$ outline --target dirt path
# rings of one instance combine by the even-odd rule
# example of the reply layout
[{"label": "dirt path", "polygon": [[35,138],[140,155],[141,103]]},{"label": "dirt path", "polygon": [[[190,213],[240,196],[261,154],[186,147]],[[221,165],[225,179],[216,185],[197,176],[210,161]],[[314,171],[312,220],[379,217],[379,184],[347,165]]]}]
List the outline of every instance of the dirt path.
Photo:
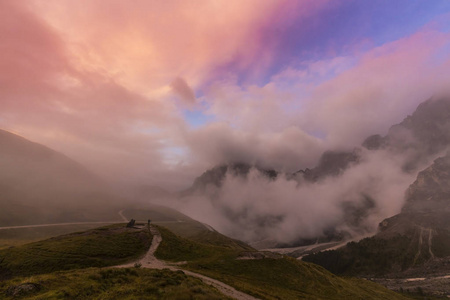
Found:
[{"label": "dirt path", "polygon": [[168,269],[174,271],[180,270],[186,274],[200,279],[205,283],[213,286],[221,292],[227,296],[240,300],[256,300],[257,298],[236,290],[236,289],[224,283],[206,276],[196,273],[178,268],[172,265],[166,263],[157,259],[154,254],[162,240],[160,233],[154,226],[150,226],[150,230],[153,236],[152,243],[149,250],[143,258],[135,262],[130,263],[122,265],[115,267],[132,267],[136,264],[141,264],[141,267],[147,268],[164,269]]},{"label": "dirt path", "polygon": [[123,214],[124,209],[123,209],[117,213],[119,214],[119,215],[124,222],[129,222],[129,221]]}]

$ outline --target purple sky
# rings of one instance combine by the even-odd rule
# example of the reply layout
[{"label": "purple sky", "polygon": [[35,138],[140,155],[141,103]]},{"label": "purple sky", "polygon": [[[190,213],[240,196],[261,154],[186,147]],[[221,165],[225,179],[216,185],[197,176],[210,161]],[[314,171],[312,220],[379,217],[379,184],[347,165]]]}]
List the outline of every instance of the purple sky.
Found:
[{"label": "purple sky", "polygon": [[450,1],[327,1],[261,0],[238,1],[135,1],[132,6],[121,0],[102,1],[19,0],[0,2],[0,34],[2,54],[0,58],[0,127],[63,152],[102,173],[179,188],[189,185],[195,176],[213,165],[236,160],[265,164],[282,170],[293,170],[312,166],[324,149],[351,148],[359,144],[367,135],[386,132],[389,126],[400,121],[421,102],[447,88],[450,77]]}]

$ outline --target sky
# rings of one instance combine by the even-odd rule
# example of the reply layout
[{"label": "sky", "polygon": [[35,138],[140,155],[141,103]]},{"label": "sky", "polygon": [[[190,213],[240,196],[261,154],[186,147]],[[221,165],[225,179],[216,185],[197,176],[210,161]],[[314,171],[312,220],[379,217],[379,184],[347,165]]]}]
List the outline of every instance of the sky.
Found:
[{"label": "sky", "polygon": [[413,112],[419,103],[446,89],[450,74],[450,2],[445,0],[423,1],[407,0],[341,1],[271,0],[161,1],[79,0],[0,0],[0,127],[64,153],[98,173],[123,182],[159,185],[171,190],[187,188],[199,174],[217,164],[240,161],[261,165],[289,172],[314,166],[323,151],[330,149],[352,149],[373,133],[386,134],[388,128]]}]

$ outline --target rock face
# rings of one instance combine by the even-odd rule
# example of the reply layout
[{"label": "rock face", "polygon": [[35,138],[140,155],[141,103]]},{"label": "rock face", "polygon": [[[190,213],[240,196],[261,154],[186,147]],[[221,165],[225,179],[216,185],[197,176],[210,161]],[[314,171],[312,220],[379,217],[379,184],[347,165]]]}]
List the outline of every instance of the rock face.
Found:
[{"label": "rock face", "polygon": [[417,178],[410,186],[406,192],[406,201],[401,213],[390,218],[383,220],[379,225],[379,232],[373,237],[364,239],[357,243],[350,243],[338,250],[314,254],[303,259],[319,264],[331,271],[340,274],[367,276],[414,277],[445,275],[448,270],[442,262],[450,261],[450,154],[435,160],[433,164],[418,174]]},{"label": "rock face", "polygon": [[[357,148],[353,152],[339,151],[325,151],[322,155],[317,166],[311,169],[300,170],[292,174],[283,174],[292,180],[293,178],[302,179],[312,182],[316,182],[329,176],[338,176],[354,164],[357,164],[359,160],[359,152]],[[196,178],[192,187],[183,193],[186,194],[196,191],[200,191],[204,190],[209,186],[220,188],[227,174],[244,178],[248,175],[251,169],[254,168],[264,176],[273,180],[277,178],[281,173],[272,169],[268,169],[244,163],[231,163],[225,165],[217,166],[204,172],[202,175]]]},{"label": "rock face", "polygon": [[413,184],[408,189],[406,193],[406,202],[402,211],[406,213],[409,212],[450,212],[450,155],[446,155],[446,156],[436,159],[432,165],[418,174],[417,178]]},{"label": "rock face", "polygon": [[303,174],[303,178],[308,181],[315,182],[320,180],[329,176],[339,176],[348,168],[353,164],[357,164],[360,158],[358,149],[356,149],[352,152],[338,151],[327,151],[323,153],[320,159],[318,164],[315,168],[311,169],[307,169],[298,171],[297,173]]},{"label": "rock face", "polygon": [[[403,153],[408,156],[405,166],[405,170],[411,170],[418,165],[419,161],[432,157],[450,146],[450,99],[446,98],[428,99],[419,105],[416,110],[411,116],[407,116],[402,122],[391,127],[387,135],[383,137],[377,134],[370,136],[362,143],[362,147],[374,151],[382,149],[397,153]],[[339,176],[348,168],[360,162],[360,149],[356,148],[352,151],[327,151],[323,153],[316,167],[309,169],[300,170],[293,174],[284,174],[290,177],[302,176],[307,181],[314,182],[330,176]],[[244,163],[232,163],[215,167],[205,172],[195,180],[192,189],[198,189],[210,184],[220,187],[227,172],[239,176],[246,176],[251,168],[255,167],[270,178],[277,178],[278,172],[274,170],[261,168]]]},{"label": "rock face", "polygon": [[199,190],[203,190],[209,186],[221,187],[228,172],[231,175],[245,178],[248,174],[252,168],[256,168],[260,173],[269,178],[274,179],[278,176],[278,172],[274,170],[270,169],[265,169],[257,166],[253,166],[249,164],[243,163],[232,163],[218,166],[217,166],[204,172],[202,175],[196,178],[193,185],[187,192],[190,192]]},{"label": "rock face", "polygon": [[[272,170],[267,170],[243,163],[238,163],[219,166],[207,171],[197,178],[192,187],[181,196],[189,195],[195,192],[205,194],[217,208],[222,210],[224,216],[232,221],[245,219],[251,212],[249,206],[241,211],[233,211],[223,205],[219,205],[217,200],[225,178],[229,175],[246,178],[253,167],[266,177],[275,180],[280,177],[293,181],[297,186],[306,185],[319,185],[334,177],[339,177],[346,174],[352,167],[360,166],[369,155],[394,157],[402,163],[398,170],[411,177],[425,166],[430,165],[435,158],[443,154],[450,145],[450,98],[432,98],[420,104],[412,115],[408,116],[400,123],[392,126],[386,136],[372,135],[363,142],[361,148],[356,148],[352,151],[325,151],[316,166],[312,168],[302,169],[290,175]],[[342,239],[351,235],[365,234],[373,229],[373,223],[368,224],[367,220],[383,209],[377,208],[376,194],[368,187],[366,190],[361,189],[357,195],[348,196],[344,194],[336,195],[337,209],[340,209],[341,219],[324,229],[320,236],[301,238],[293,242],[291,246],[297,246],[309,244],[318,241],[332,241]],[[415,183],[411,185],[407,193],[408,202],[402,210],[406,213],[425,213],[431,210],[448,210],[445,200],[449,189],[450,175],[447,171],[449,163],[449,158],[443,158],[436,161],[431,168],[420,173]],[[282,214],[274,215],[262,214],[255,218],[254,223],[269,224],[274,226],[285,219]],[[330,203],[323,203],[324,207]]]},{"label": "rock face", "polygon": [[446,98],[432,98],[420,104],[412,115],[407,117],[400,123],[391,127],[388,133],[384,138],[379,135],[372,135],[365,140],[362,145],[369,150],[373,150],[386,149],[395,153],[404,153],[408,155],[408,159],[404,166],[405,170],[412,170],[417,167],[419,163],[439,153],[447,148],[450,144],[450,99]]}]

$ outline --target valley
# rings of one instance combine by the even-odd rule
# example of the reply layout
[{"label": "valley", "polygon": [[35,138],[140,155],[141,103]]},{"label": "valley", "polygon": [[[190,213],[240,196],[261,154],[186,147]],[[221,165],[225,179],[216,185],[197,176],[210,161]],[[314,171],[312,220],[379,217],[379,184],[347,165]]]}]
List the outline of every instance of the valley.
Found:
[{"label": "valley", "polygon": [[0,299],[11,300],[216,300],[226,299],[249,300],[435,300],[450,297],[450,0],[338,0],[164,0],[81,0],[0,0]]},{"label": "valley", "polygon": [[[138,197],[127,199],[113,194],[110,187],[71,160],[51,150],[4,132],[0,138],[11,144],[3,157],[14,156],[4,165],[25,172],[40,172],[42,159],[54,169],[42,178],[34,176],[22,177],[24,173],[15,171],[0,181],[7,187],[3,205],[9,212],[9,219],[4,219],[0,231],[0,276],[5,296],[20,293],[23,287],[12,282],[28,282],[26,278],[48,276],[48,281],[30,282],[30,298],[60,294],[61,288],[52,276],[64,271],[69,276],[93,277],[122,278],[129,275],[137,277],[127,283],[131,286],[140,282],[139,276],[157,276],[162,272],[182,285],[189,284],[196,278],[199,286],[211,286],[211,297],[242,299],[361,299],[401,299],[413,297],[443,297],[448,295],[450,256],[450,220],[448,201],[450,197],[450,157],[444,150],[447,144],[436,147],[419,148],[411,152],[399,165],[408,177],[416,177],[405,190],[405,202],[397,214],[380,220],[376,231],[371,231],[368,220],[377,219],[380,206],[378,196],[358,189],[353,200],[338,197],[337,207],[341,210],[341,219],[333,221],[321,233],[302,235],[302,230],[290,232],[292,239],[286,240],[277,235],[286,215],[260,215],[249,223],[249,211],[231,211],[222,201],[229,180],[237,180],[241,186],[256,178],[275,188],[280,180],[284,180],[300,191],[305,187],[316,189],[341,180],[360,167],[365,168],[366,160],[378,155],[397,157],[400,149],[411,146],[396,138],[397,131],[410,130],[418,137],[417,143],[429,143],[430,136],[422,131],[436,131],[447,123],[446,111],[450,111],[447,100],[430,100],[419,107],[413,115],[398,125],[393,126],[386,137],[370,138],[362,144],[364,148],[350,152],[325,152],[315,168],[302,170],[292,174],[284,174],[274,170],[238,163],[209,170],[198,178],[190,189],[177,193],[170,193],[154,188],[144,188]],[[225,209],[225,216],[236,222],[229,229],[239,225],[244,233],[252,229],[264,239],[240,241],[231,229],[232,239],[216,229],[223,225],[208,222],[209,218],[196,220],[173,208],[187,204],[200,195],[217,209]],[[34,210],[35,194],[14,187],[20,179],[25,185],[45,187],[56,179],[60,187],[45,190],[45,198],[61,197],[61,202],[46,201],[46,211]],[[20,210],[6,204],[20,198]],[[134,228],[124,228],[130,219],[137,220]],[[435,125],[423,125],[431,114]],[[108,283],[113,291],[117,283],[114,279]],[[84,296],[73,291],[69,295],[76,298]],[[100,295],[101,290],[92,290],[93,295]],[[157,297],[164,298],[171,293],[165,292]],[[194,289],[187,294],[198,297]],[[30,217],[11,217],[22,214]],[[61,209],[72,212],[61,214]],[[418,166],[428,165],[421,171]]]},{"label": "valley", "polygon": [[[151,225],[150,233],[152,242],[150,246],[144,233],[148,231],[146,224],[133,229],[125,229],[124,225],[117,224],[88,231],[63,236],[10,249],[0,251],[0,256],[3,257],[0,268],[3,279],[0,284],[0,291],[6,294],[19,289],[17,283],[22,282],[39,287],[20,296],[27,300],[27,295],[36,299],[44,298],[51,299],[65,293],[75,299],[81,298],[89,292],[92,297],[100,292],[95,288],[86,290],[68,289],[58,285],[66,278],[74,277],[71,281],[80,285],[97,280],[98,276],[110,280],[108,299],[116,298],[116,286],[121,281],[120,290],[123,295],[138,280],[146,278],[145,268],[157,269],[163,269],[164,278],[171,278],[177,274],[182,274],[180,280],[190,280],[191,276],[199,278],[207,285],[211,285],[224,294],[234,299],[274,299],[281,295],[286,299],[294,299],[298,297],[339,299],[343,297],[350,299],[357,299],[363,295],[367,299],[403,299],[402,297],[379,286],[363,280],[351,280],[338,278],[319,268],[287,258],[265,258],[254,260],[235,260],[241,251],[257,251],[245,245],[204,228],[202,232],[197,231],[196,241],[178,236],[161,226]],[[290,271],[284,275],[285,284],[280,286],[277,271],[286,268]],[[112,271],[102,268],[97,271],[94,267],[116,265],[121,259],[130,261],[115,267]],[[303,280],[321,286],[318,290],[309,284],[296,285]],[[139,237],[136,246],[131,246],[131,237]],[[170,293],[160,295],[161,299],[170,299]],[[331,281],[315,282],[315,278],[323,278]],[[53,279],[53,274],[63,277],[59,280]],[[142,252],[140,244],[144,243],[146,250]],[[196,298],[195,289],[188,292]],[[372,292],[377,292],[377,298],[372,298]],[[124,257],[125,249],[125,244],[129,255]],[[125,233],[128,237],[126,244],[123,239]],[[79,260],[84,252],[87,256]],[[48,255],[50,249],[55,254]],[[30,267],[22,268],[30,262]],[[125,271],[113,271],[118,268]],[[24,277],[27,273],[33,277]],[[158,287],[158,294],[163,291]],[[115,278],[123,278],[119,282]],[[113,240],[114,248],[110,246]],[[69,269],[76,271],[63,271]],[[258,283],[265,282],[263,286]]]}]

